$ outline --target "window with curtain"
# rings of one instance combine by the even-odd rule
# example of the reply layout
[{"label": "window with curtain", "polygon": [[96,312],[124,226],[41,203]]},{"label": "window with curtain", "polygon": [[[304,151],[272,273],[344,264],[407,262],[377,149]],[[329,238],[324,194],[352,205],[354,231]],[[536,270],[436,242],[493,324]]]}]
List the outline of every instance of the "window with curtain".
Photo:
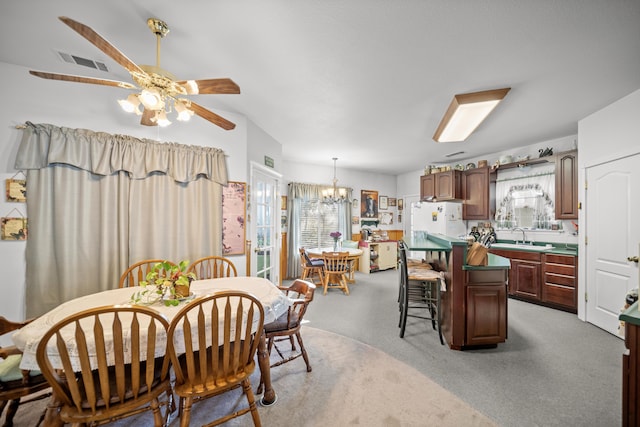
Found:
[{"label": "window with curtain", "polygon": [[73,298],[118,287],[120,274],[132,263],[151,258],[170,260],[174,262],[221,254],[222,214],[221,202],[223,185],[227,182],[226,160],[222,149],[143,140],[124,135],[114,135],[82,129],[73,129],[44,124],[27,123],[16,158],[15,169],[27,170],[27,210],[29,221],[29,237],[26,247],[26,312],[28,317],[38,316]]},{"label": "window with curtain", "polygon": [[[303,247],[333,247],[333,240],[329,234],[338,230],[346,240],[351,238],[351,203],[347,202],[333,205],[321,204],[322,190],[329,187],[315,184],[289,183],[288,198],[291,201],[288,206],[288,249],[287,269],[289,277],[300,277],[300,262],[298,248]],[[352,200],[352,189],[344,188],[347,200]]]}]

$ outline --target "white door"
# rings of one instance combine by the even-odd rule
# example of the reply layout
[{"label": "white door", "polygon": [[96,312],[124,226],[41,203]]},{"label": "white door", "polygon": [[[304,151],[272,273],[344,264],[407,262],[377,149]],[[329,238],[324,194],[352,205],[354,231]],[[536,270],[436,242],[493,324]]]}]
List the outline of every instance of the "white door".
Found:
[{"label": "white door", "polygon": [[278,200],[278,192],[280,175],[260,165],[252,163],[251,168],[250,207],[251,217],[250,227],[251,231],[251,276],[266,278],[275,284],[279,284],[280,232],[280,204]]},{"label": "white door", "polygon": [[587,321],[613,334],[617,334],[618,324],[618,317],[628,291],[638,287],[638,263],[627,259],[639,255],[640,233],[640,153],[625,158],[588,168],[586,172],[586,218],[587,294],[586,311],[585,316]]}]

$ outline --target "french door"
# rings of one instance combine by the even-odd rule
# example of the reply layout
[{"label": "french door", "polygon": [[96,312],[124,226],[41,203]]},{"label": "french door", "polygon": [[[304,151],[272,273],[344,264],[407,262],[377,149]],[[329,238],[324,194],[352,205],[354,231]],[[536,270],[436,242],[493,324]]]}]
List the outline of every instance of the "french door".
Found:
[{"label": "french door", "polygon": [[250,209],[251,215],[250,219],[251,251],[251,276],[266,278],[275,284],[279,284],[279,273],[280,237],[280,209],[278,189],[281,175],[258,164],[251,162],[250,167],[251,181],[250,194]]}]

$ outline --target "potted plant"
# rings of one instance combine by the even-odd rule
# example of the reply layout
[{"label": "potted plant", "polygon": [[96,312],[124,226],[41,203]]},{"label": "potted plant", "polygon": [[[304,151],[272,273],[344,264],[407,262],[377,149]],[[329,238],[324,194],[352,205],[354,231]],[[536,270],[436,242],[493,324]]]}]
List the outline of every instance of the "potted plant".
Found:
[{"label": "potted plant", "polygon": [[181,300],[190,296],[190,282],[196,278],[195,273],[186,273],[189,260],[183,260],[177,265],[171,263],[167,261],[155,264],[146,276],[145,280],[139,284],[143,289],[133,294],[131,298],[133,303],[152,304],[163,299],[165,306],[174,305],[178,305]]}]

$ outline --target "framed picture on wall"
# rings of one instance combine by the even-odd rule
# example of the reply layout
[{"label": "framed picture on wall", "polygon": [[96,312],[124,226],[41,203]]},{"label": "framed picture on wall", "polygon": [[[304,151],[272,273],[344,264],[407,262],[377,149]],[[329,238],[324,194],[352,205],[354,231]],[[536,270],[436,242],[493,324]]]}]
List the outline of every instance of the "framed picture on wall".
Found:
[{"label": "framed picture on wall", "polygon": [[378,218],[378,192],[371,190],[361,190],[361,218],[364,219],[374,218]]},{"label": "framed picture on wall", "polygon": [[26,240],[28,232],[27,225],[27,218],[21,217],[2,217],[0,221],[1,225],[1,240]]},{"label": "framed picture on wall", "polygon": [[223,255],[239,255],[245,253],[245,235],[246,213],[246,183],[240,182],[229,181],[226,187],[223,187],[222,205],[223,225],[222,235]]},{"label": "framed picture on wall", "polygon": [[388,201],[388,205],[391,207],[396,207],[397,203],[396,204],[397,199],[395,198],[389,198]]},{"label": "framed picture on wall", "polygon": [[6,202],[26,202],[26,180],[16,179],[6,179]]},{"label": "framed picture on wall", "polygon": [[388,209],[388,197],[386,196],[380,196],[379,199],[379,209],[384,210]]},{"label": "framed picture on wall", "polygon": [[397,199],[397,204],[398,210],[403,210],[403,199]]}]

